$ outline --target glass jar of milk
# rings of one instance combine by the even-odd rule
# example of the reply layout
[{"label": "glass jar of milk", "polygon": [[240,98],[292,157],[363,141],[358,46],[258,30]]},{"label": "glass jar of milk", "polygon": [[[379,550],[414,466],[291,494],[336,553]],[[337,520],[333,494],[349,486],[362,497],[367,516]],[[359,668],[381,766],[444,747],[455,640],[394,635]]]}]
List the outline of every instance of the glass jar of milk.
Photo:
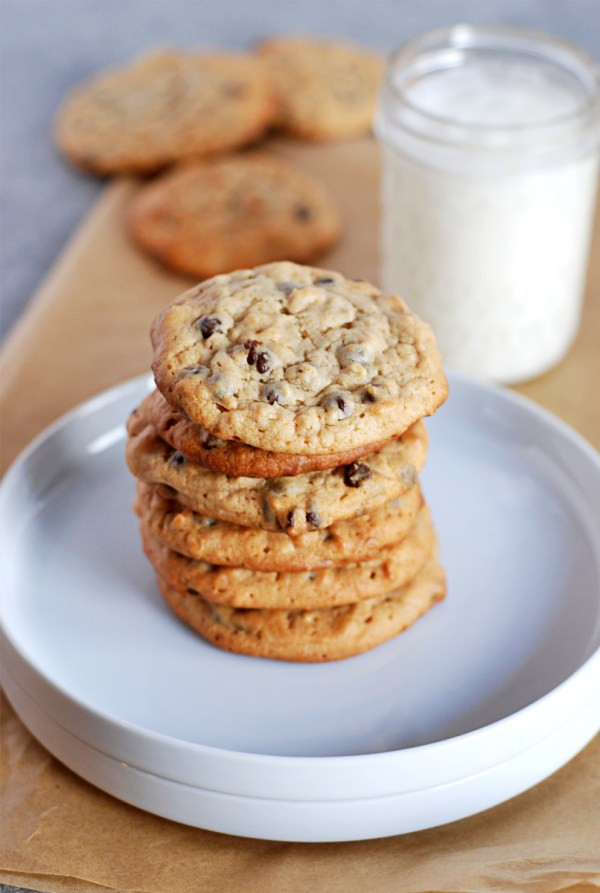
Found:
[{"label": "glass jar of milk", "polygon": [[511,29],[459,26],[425,35],[406,44],[390,58],[375,127],[382,150],[382,286],[401,295],[414,310],[432,325],[445,360],[450,367],[505,383],[524,381],[549,369],[565,354],[576,334],[580,316],[595,199],[600,135],[600,78],[597,63],[573,46],[544,35]]}]

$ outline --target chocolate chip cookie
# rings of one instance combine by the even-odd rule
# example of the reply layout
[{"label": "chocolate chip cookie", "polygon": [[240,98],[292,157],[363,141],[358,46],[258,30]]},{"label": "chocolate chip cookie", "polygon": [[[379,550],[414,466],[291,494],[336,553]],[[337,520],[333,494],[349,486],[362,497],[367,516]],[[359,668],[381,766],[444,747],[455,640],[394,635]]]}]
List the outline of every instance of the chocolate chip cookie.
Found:
[{"label": "chocolate chip cookie", "polygon": [[277,38],[266,41],[259,46],[257,52],[266,65],[279,102],[279,111],[276,122],[281,130],[297,138],[312,140],[332,140],[358,136],[370,130],[375,110],[377,93],[383,74],[383,64],[380,56],[351,44],[312,39],[288,38]]},{"label": "chocolate chip cookie", "polygon": [[130,231],[139,246],[164,265],[178,272],[202,279],[239,268],[284,259],[304,262],[314,259],[332,246],[340,234],[341,222],[334,200],[321,182],[295,165],[262,152],[254,152],[181,165],[142,188],[132,201],[128,216]]},{"label": "chocolate chip cookie", "polygon": [[308,455],[344,451],[381,441],[404,431],[417,420],[434,412],[447,396],[447,382],[432,332],[397,296],[386,294],[367,282],[350,280],[337,273],[285,261],[214,277],[183,294],[153,321],[154,380],[168,402],[219,439],[240,441],[270,451]]},{"label": "chocolate chip cookie", "polygon": [[56,138],[59,146],[70,161],[83,168],[102,175],[151,172],[176,161],[226,151],[261,137],[275,116],[276,103],[262,64],[250,54],[177,52],[164,50],[152,52],[125,66],[101,73],[74,91],[59,112],[56,124]]},{"label": "chocolate chip cookie", "polygon": [[296,571],[338,566],[374,557],[387,545],[398,542],[406,536],[422,503],[422,497],[418,486],[413,487],[401,497],[371,512],[293,537],[285,533],[237,526],[198,514],[182,505],[167,488],[138,482],[135,509],[152,535],[171,549],[188,557],[216,565],[231,566],[266,571]]},{"label": "chocolate chip cookie", "polygon": [[142,537],[145,553],[161,577],[174,587],[201,596],[211,602],[244,608],[281,609],[288,608],[314,609],[347,604],[388,592],[404,585],[415,576],[433,551],[435,538],[428,509],[424,505],[410,530],[400,542],[386,546],[373,558],[340,566],[316,570],[280,572],[255,571],[242,567],[225,567],[191,559],[170,549],[154,537],[143,521],[141,525]]},{"label": "chocolate chip cookie", "polygon": [[244,477],[232,477],[212,471],[190,461],[158,437],[154,428],[137,417],[137,413],[129,417],[126,459],[133,475],[146,483],[163,484],[172,488],[181,502],[201,514],[237,525],[285,532],[296,536],[375,509],[400,496],[415,485],[418,473],[424,465],[427,448],[426,429],[422,422],[416,423],[401,437],[392,441],[376,453],[342,467],[300,475],[267,479]]},{"label": "chocolate chip cookie", "polygon": [[154,426],[159,437],[164,440],[190,460],[213,470],[232,476],[242,476],[268,478],[296,475],[349,464],[383,447],[388,440],[339,453],[307,456],[271,452],[234,441],[224,441],[211,435],[201,426],[193,423],[180,411],[169,405],[159,391],[155,389],[143,402],[137,410],[139,420],[143,419]]},{"label": "chocolate chip cookie", "polygon": [[159,576],[158,581],[163,596],[170,607],[181,619],[210,642],[226,650],[249,655],[283,660],[317,662],[347,658],[373,648],[405,630],[445,595],[445,580],[442,568],[432,558],[409,584],[399,590],[349,605],[317,610],[276,610],[244,609],[214,604],[197,595],[175,589]]}]

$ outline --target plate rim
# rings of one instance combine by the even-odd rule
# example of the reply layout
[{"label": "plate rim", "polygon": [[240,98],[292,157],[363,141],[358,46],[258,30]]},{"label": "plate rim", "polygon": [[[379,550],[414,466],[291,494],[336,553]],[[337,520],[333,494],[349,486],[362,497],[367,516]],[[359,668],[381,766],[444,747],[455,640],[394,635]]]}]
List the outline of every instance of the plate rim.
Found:
[{"label": "plate rim", "polygon": [[[573,722],[585,725],[591,711],[589,705],[550,734],[523,752],[534,750],[546,760],[542,767],[536,762],[536,771],[524,786],[518,780],[522,752],[501,766],[489,767],[487,787],[481,787],[481,773],[461,778],[457,783],[434,788],[394,792],[344,801],[339,799],[309,800],[303,802],[226,792],[178,783],[117,760],[99,751],[100,769],[95,752],[93,762],[89,760],[90,744],[74,738],[70,731],[59,726],[54,716],[46,717],[44,744],[54,755],[87,781],[126,802],[167,819],[210,830],[256,838],[296,842],[336,842],[378,838],[422,830],[462,819],[512,798],[541,781],[577,754],[582,747],[580,734],[574,747],[571,734],[566,760],[562,748],[556,748],[557,736],[562,744],[565,734],[572,731]],[[29,693],[21,689],[22,708],[28,719],[27,726],[35,738],[40,709],[36,704],[27,708]],[[332,807],[345,824],[332,824],[329,811]],[[476,786],[476,804],[464,793],[471,794],[473,782]],[[155,787],[164,784],[163,792],[157,801]],[[498,796],[498,770],[502,778],[502,794]],[[246,815],[239,815],[239,803],[245,806]],[[221,807],[218,818],[214,812],[215,802]],[[444,798],[442,813],[439,808],[439,795]],[[257,808],[263,811],[257,828]],[[112,778],[102,769],[108,763]],[[410,806],[418,806],[418,820]],[[235,809],[231,807],[232,795],[236,802]],[[493,774],[493,783],[489,784],[489,772]],[[190,798],[201,798],[191,805]],[[600,706],[600,692],[595,699]],[[251,808],[251,820],[246,814]],[[265,807],[270,811],[264,816]]]},{"label": "plate rim", "polygon": [[[365,767],[399,761],[406,754],[428,757],[452,748],[463,748],[468,744],[482,746],[478,739],[494,736],[501,727],[505,727],[527,715],[544,713],[550,701],[558,698],[569,700],[571,690],[581,688],[581,678],[600,670],[600,646],[596,648],[574,672],[544,694],[505,717],[463,733],[436,741],[410,747],[377,752],[327,756],[293,756],[234,750],[186,740],[145,728],[89,705],[47,677],[34,658],[24,652],[6,627],[0,610],[0,632],[10,644],[21,661],[26,665],[58,696],[70,703],[77,711],[93,714],[100,722],[116,728],[125,736],[142,735],[145,740],[160,747],[174,747],[213,759],[241,761],[252,767],[269,764],[284,768],[302,768]],[[64,413],[46,427],[17,455],[0,482],[0,517],[9,487],[23,465],[52,437],[73,422],[77,422],[122,399],[130,392],[132,397],[152,388],[152,374],[146,372],[128,379],[101,391]],[[454,384],[493,395],[499,399],[518,406],[554,429],[591,460],[600,474],[600,454],[590,442],[566,422],[528,397],[502,386],[448,370],[451,390]],[[3,564],[0,549],[0,574]]]}]

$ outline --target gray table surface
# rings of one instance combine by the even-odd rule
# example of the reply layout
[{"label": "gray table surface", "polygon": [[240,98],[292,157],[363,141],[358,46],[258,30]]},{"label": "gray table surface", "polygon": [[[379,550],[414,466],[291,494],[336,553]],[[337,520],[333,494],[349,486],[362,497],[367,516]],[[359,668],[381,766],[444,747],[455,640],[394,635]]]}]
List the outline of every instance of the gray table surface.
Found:
[{"label": "gray table surface", "polygon": [[0,334],[9,331],[70,235],[103,188],[103,183],[74,171],[58,156],[51,139],[52,119],[67,90],[99,68],[126,60],[148,47],[157,45],[247,47],[262,36],[279,33],[311,33],[352,38],[386,51],[427,29],[463,22],[515,25],[540,29],[570,39],[595,56],[600,57],[600,0],[253,0],[29,0],[0,0],[1,129],[0,134],[0,223],[1,229],[0,280]]},{"label": "gray table surface", "polygon": [[[125,60],[145,49],[155,45],[247,47],[263,36],[280,33],[310,33],[355,39],[385,51],[424,31],[461,22],[513,25],[543,30],[574,41],[598,59],[600,55],[600,0],[253,0],[22,0],[0,0],[0,25],[1,119],[0,124],[1,330],[4,334],[11,328],[70,235],[103,188],[102,182],[78,173],[62,162],[51,141],[51,126],[56,109],[67,90],[99,68]],[[17,890],[0,884],[0,891]]]}]

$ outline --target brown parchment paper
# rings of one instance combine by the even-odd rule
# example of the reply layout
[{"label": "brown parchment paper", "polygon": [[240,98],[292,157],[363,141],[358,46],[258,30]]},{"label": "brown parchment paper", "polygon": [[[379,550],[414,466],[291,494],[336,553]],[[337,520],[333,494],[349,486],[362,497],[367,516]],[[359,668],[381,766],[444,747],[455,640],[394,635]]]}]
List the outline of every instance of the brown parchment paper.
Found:
[{"label": "brown parchment paper", "polygon": [[[375,893],[446,893],[453,891],[514,891],[587,893],[600,888],[600,737],[549,779],[505,804],[452,825],[388,839],[340,844],[287,844],[237,838],[190,828],[139,811],[97,790],[57,762],[29,734],[3,698],[0,732],[0,881],[55,893],[104,890],[185,893],[189,891],[268,893],[371,891]],[[136,183],[119,182],[109,186],[92,213],[74,237],[4,347],[0,360],[0,402],[3,470],[29,439],[64,411],[102,389],[150,368],[148,331],[151,320],[189,281],[162,271],[129,244],[123,228],[123,211]],[[332,146],[307,147],[277,142],[272,148],[325,178],[338,197],[346,228],[342,243],[322,262],[349,275],[377,280],[378,161],[375,145],[367,139]],[[596,446],[600,445],[600,228],[597,224],[583,324],[576,345],[564,361],[544,377],[518,388],[568,421]]]}]

